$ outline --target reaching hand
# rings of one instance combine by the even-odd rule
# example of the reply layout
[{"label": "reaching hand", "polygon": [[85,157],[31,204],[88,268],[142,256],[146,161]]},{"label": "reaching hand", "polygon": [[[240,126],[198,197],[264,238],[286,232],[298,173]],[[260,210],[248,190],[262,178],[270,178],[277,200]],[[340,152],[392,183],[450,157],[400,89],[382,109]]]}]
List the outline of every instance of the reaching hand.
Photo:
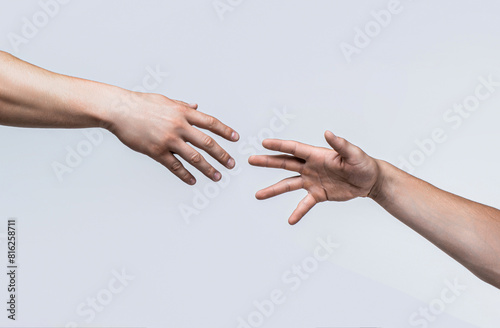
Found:
[{"label": "reaching hand", "polygon": [[299,176],[287,178],[271,186],[257,192],[256,197],[260,199],[267,199],[290,191],[294,191],[303,188],[308,191],[307,195],[299,204],[288,220],[291,225],[296,224],[315,204],[325,201],[346,201],[358,197],[367,197],[376,183],[379,172],[377,162],[356,146],[343,139],[336,136],[331,132],[327,131],[324,138],[333,149],[312,146],[293,141],[287,141],[272,139],[263,140],[263,146],[267,149],[293,155],[258,155],[249,157],[249,163],[256,166],[285,169],[290,171],[299,172]]},{"label": "reaching hand", "polygon": [[145,94],[133,93],[121,98],[119,106],[114,106],[113,115],[107,128],[112,132],[126,145],[132,149],[149,156],[162,164],[183,181],[188,184],[193,185],[196,181],[192,174],[185,168],[175,155],[179,156],[214,181],[220,181],[221,175],[201,154],[188,144],[189,143],[205,151],[223,165],[231,170],[235,165],[235,160],[213,139],[193,126],[208,130],[231,141],[237,141],[239,137],[238,133],[215,118],[198,111],[196,105],[191,105],[156,94]]}]

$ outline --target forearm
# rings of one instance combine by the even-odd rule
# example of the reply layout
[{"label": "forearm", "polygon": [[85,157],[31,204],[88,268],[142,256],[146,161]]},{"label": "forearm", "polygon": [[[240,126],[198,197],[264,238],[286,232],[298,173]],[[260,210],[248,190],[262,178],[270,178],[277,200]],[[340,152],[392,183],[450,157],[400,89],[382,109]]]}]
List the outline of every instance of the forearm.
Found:
[{"label": "forearm", "polygon": [[108,119],[108,108],[123,90],[109,85],[66,76],[50,72],[20,60],[4,52],[0,52],[0,124],[5,125],[23,127],[66,128],[82,128],[102,126]]},{"label": "forearm", "polygon": [[428,183],[414,177],[383,161],[377,161],[380,171],[379,179],[370,196],[390,213],[404,223],[465,266],[480,278],[500,289],[500,211],[491,207],[474,202],[441,190]]}]

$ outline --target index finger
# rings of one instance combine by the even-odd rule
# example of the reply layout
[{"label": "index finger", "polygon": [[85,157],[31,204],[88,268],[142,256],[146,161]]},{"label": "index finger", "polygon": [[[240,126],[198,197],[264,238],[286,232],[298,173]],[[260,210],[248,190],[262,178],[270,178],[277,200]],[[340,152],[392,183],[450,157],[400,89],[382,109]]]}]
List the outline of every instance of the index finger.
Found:
[{"label": "index finger", "polygon": [[216,118],[214,117],[195,110],[187,110],[186,115],[187,121],[191,124],[201,128],[206,129],[228,140],[233,141],[238,141],[239,137],[238,133],[230,127],[224,124]]},{"label": "index finger", "polygon": [[313,146],[307,145],[299,142],[287,140],[271,139],[265,139],[261,144],[267,149],[275,151],[278,151],[294,155],[296,157],[306,160],[309,158]]}]

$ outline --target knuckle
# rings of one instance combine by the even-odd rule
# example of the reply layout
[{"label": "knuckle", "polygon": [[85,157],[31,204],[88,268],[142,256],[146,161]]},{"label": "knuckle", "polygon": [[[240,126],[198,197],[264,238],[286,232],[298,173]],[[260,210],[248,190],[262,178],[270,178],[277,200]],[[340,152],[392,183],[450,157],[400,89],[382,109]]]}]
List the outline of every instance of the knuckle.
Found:
[{"label": "knuckle", "polygon": [[149,94],[151,98],[152,99],[157,102],[161,104],[167,104],[169,100],[166,96],[160,94],[152,93],[153,94]]},{"label": "knuckle", "polygon": [[213,177],[213,176],[216,172],[215,168],[214,168],[211,166],[209,167],[205,170],[207,172],[205,172],[207,176],[212,177]]},{"label": "knuckle", "polygon": [[176,172],[181,170],[182,168],[182,164],[178,161],[174,161],[176,162],[173,162],[170,166],[171,171]]},{"label": "knuckle", "polygon": [[162,141],[161,139],[161,144],[166,147],[170,146],[170,145],[174,144],[177,138],[177,137],[170,134],[166,134],[165,136],[164,134]]},{"label": "knuckle", "polygon": [[196,164],[201,162],[201,158],[202,159],[200,154],[199,153],[195,153],[191,155],[190,158],[191,163]]},{"label": "knuckle", "polygon": [[150,153],[154,156],[160,156],[164,154],[167,150],[171,149],[176,142],[176,138],[172,137],[174,136],[167,135],[162,138],[156,142],[152,144],[149,148],[150,148]]},{"label": "knuckle", "polygon": [[203,137],[202,144],[207,148],[212,148],[214,146],[214,142],[213,138],[209,137],[211,136],[206,135]]},{"label": "knuckle", "polygon": [[152,157],[155,158],[159,157],[163,154],[164,150],[164,146],[159,144],[155,144],[151,146],[149,151]]},{"label": "knuckle", "polygon": [[347,141],[344,139],[339,137],[338,140],[338,146],[337,146],[339,150],[343,150],[345,149],[347,145]]},{"label": "knuckle", "polygon": [[207,124],[208,128],[214,128],[217,124],[218,121],[215,117],[209,116],[207,118]]},{"label": "knuckle", "polygon": [[186,108],[187,107],[179,103],[175,102],[172,104],[172,108],[177,111],[182,112],[184,112]]},{"label": "knuckle", "polygon": [[185,123],[184,119],[180,116],[178,117],[176,117],[171,120],[171,123],[174,130],[179,130],[184,129],[185,125],[183,124]]},{"label": "knuckle", "polygon": [[222,152],[222,153],[219,158],[222,162],[226,162],[230,159],[230,155],[227,152],[223,151]]},{"label": "knuckle", "polygon": [[353,150],[353,154],[356,156],[360,157],[364,155],[365,154],[363,150],[361,148],[357,147],[356,146]]}]

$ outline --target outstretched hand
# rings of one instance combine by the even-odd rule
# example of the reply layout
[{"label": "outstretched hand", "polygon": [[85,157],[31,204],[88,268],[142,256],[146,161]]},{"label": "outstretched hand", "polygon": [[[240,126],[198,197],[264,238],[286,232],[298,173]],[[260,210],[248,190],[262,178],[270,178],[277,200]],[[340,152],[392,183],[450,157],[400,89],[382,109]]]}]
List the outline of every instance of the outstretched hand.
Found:
[{"label": "outstretched hand", "polygon": [[180,157],[212,180],[218,182],[221,178],[221,173],[210,164],[194,147],[200,148],[228,169],[234,168],[235,161],[213,138],[199,130],[198,128],[206,129],[230,141],[236,141],[240,138],[237,132],[214,117],[198,111],[196,104],[187,104],[181,101],[173,100],[158,94],[142,94],[136,93],[131,97],[123,97],[121,106],[115,108],[114,113],[107,128],[112,132],[126,145],[132,149],[149,156],[162,164],[185,183],[192,185],[196,183],[194,176],[183,165],[176,156]]},{"label": "outstretched hand", "polygon": [[333,149],[312,146],[294,141],[288,141],[273,139],[265,139],[262,144],[267,149],[284,153],[279,155],[257,155],[249,157],[249,164],[256,166],[283,169],[299,173],[298,176],[287,178],[271,186],[256,192],[256,199],[267,199],[291,191],[302,189],[307,190],[308,194],[299,204],[288,220],[291,225],[295,224],[317,203],[325,201],[347,201],[356,197],[368,197],[378,179],[379,170],[376,160],[370,157],[358,147],[341,138],[338,137],[328,130],[325,134],[325,139]]}]

